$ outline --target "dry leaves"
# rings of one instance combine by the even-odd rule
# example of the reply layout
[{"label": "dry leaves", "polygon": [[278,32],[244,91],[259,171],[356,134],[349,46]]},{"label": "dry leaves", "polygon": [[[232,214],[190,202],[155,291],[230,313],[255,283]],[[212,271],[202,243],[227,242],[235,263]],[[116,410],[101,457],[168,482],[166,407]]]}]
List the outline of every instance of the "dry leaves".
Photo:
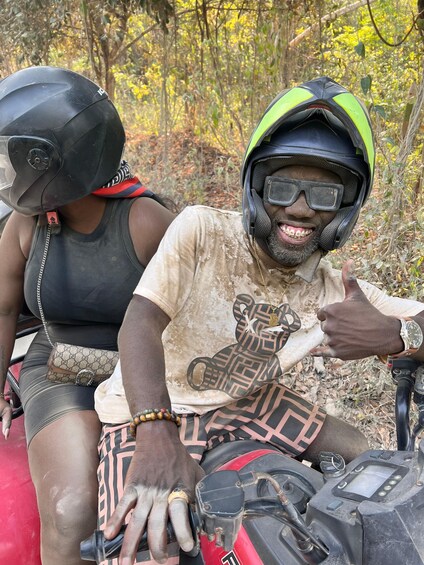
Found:
[{"label": "dry leaves", "polygon": [[[360,361],[352,361],[346,362],[336,359],[322,359],[317,363],[315,358],[307,357],[288,373],[284,375],[282,382],[287,386],[298,392],[308,400],[314,403],[318,402],[329,414],[347,421],[362,431],[368,439],[371,447],[376,448],[394,449],[396,445],[395,418],[395,385],[390,372],[378,359],[370,358]],[[411,418],[415,417],[415,409],[411,406]]]}]

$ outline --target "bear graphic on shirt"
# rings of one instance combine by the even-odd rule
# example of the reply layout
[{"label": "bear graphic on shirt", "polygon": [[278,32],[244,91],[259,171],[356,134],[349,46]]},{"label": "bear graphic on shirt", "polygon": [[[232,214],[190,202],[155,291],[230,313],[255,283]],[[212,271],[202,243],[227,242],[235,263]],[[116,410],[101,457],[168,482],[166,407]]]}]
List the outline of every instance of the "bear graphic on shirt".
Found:
[{"label": "bear graphic on shirt", "polygon": [[212,357],[197,357],[190,363],[187,373],[188,382],[194,390],[220,390],[226,392],[230,397],[237,399],[245,397],[265,384],[278,379],[281,375],[281,367],[276,353],[282,349],[292,333],[300,329],[301,325],[299,316],[292,310],[288,304],[283,304],[277,307],[264,303],[257,303],[250,295],[242,294],[237,296],[233,308],[233,313],[237,323],[235,333],[237,342],[222,349]]}]

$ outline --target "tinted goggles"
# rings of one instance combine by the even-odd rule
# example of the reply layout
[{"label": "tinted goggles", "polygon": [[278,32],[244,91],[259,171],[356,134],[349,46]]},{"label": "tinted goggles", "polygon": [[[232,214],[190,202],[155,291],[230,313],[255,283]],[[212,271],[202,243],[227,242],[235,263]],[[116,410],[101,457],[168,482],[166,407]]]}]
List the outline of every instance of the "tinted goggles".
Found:
[{"label": "tinted goggles", "polygon": [[270,204],[287,207],[292,205],[298,199],[300,194],[304,193],[308,206],[312,209],[318,211],[338,211],[342,202],[344,191],[344,185],[327,182],[294,179],[275,176],[267,176],[265,180],[264,193],[263,199]]}]

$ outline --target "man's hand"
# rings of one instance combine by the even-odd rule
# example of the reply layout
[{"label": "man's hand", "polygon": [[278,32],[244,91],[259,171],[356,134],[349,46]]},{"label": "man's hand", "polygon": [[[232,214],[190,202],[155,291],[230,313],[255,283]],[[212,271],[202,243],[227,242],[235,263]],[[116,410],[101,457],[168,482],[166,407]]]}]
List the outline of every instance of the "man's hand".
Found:
[{"label": "man's hand", "polygon": [[402,351],[402,341],[399,334],[400,328],[400,322],[394,317],[384,315],[369,302],[359,285],[353,271],[353,261],[350,260],[344,264],[342,271],[342,279],[345,292],[345,298],[343,302],[328,305],[318,311],[317,316],[321,323],[321,328],[324,334],[322,345],[315,348],[310,353],[315,356],[336,357],[345,360],[361,359],[373,355],[382,355]]},{"label": "man's hand", "polygon": [[126,530],[119,560],[119,565],[133,565],[138,545],[143,532],[147,529],[148,543],[152,556],[159,563],[165,562],[167,558],[166,527],[169,516],[179,545],[183,550],[189,551],[195,546],[189,523],[187,503],[181,498],[174,498],[168,505],[168,497],[176,487],[187,493],[189,501],[194,502],[194,487],[204,474],[200,466],[195,462],[179,439],[177,429],[173,423],[164,422],[142,423],[136,433],[141,434],[126,477],[124,493],[115,511],[107,522],[104,534],[108,540],[117,535],[128,513],[132,510],[132,514]]},{"label": "man's hand", "polygon": [[11,405],[7,401],[2,398],[0,401],[0,415],[2,419],[2,432],[6,441],[9,436],[12,418],[12,409]]}]

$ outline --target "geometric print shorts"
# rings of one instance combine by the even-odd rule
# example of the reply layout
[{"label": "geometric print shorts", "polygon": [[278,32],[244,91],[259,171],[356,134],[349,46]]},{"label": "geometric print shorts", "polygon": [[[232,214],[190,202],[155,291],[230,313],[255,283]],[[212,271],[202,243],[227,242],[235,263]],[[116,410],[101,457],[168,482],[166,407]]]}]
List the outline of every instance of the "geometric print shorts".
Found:
[{"label": "geometric print shorts", "polygon": [[[282,385],[270,383],[247,397],[202,415],[193,414],[181,416],[180,438],[193,458],[200,462],[205,452],[212,449],[219,444],[237,440],[250,439],[275,446],[292,457],[300,456],[316,438],[323,425],[326,414],[323,409],[306,401],[296,393]],[[126,473],[135,447],[135,441],[129,433],[129,424],[110,425],[105,423],[99,445],[100,462],[98,470],[99,489],[99,528],[102,529],[114,510],[123,492]],[[178,565],[178,547],[169,547],[169,558],[166,565]],[[137,563],[153,563],[147,551],[137,555]],[[104,561],[102,565],[117,565],[117,559]]]}]

